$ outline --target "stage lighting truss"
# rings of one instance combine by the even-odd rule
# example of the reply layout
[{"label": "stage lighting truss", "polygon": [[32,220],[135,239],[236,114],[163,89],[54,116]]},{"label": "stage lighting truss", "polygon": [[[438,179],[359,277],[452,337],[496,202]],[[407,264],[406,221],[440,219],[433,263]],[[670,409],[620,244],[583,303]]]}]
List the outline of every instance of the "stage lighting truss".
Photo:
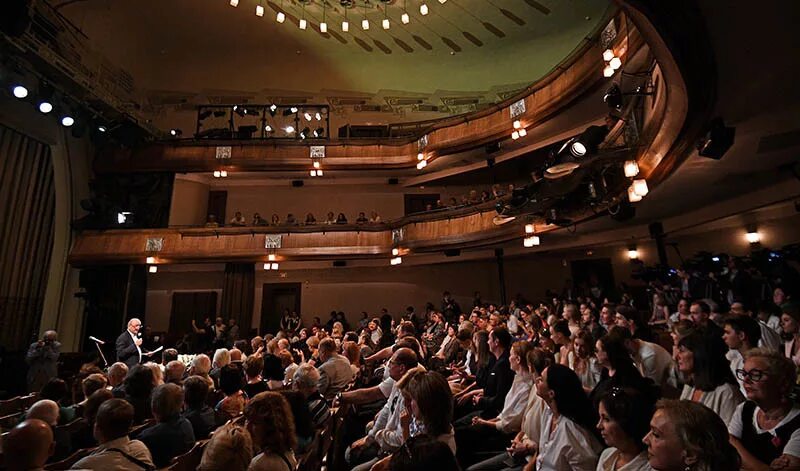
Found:
[{"label": "stage lighting truss", "polygon": [[[254,140],[279,139],[302,140],[328,140],[330,136],[330,125],[329,121],[330,109],[328,105],[300,104],[300,105],[268,103],[260,104],[206,105],[198,107],[195,139]],[[178,137],[172,133],[171,137]]]}]

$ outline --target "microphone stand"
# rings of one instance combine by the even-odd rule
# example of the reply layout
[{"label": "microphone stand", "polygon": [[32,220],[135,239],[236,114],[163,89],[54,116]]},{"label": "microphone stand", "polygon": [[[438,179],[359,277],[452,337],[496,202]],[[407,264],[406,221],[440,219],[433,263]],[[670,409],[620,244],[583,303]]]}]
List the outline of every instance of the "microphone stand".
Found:
[{"label": "microphone stand", "polygon": [[108,364],[107,360],[102,350],[98,341],[94,340],[93,340],[100,355],[104,363],[104,370],[107,370],[109,365]]}]

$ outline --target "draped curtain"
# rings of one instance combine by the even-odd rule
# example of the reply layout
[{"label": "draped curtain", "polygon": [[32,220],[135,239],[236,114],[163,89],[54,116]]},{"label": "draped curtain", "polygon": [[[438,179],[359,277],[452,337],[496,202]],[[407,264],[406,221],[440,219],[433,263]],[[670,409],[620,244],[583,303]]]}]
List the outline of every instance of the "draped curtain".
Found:
[{"label": "draped curtain", "polygon": [[231,318],[236,319],[240,329],[240,336],[244,336],[250,328],[252,317],[254,299],[255,265],[251,263],[227,263],[225,269],[225,277],[222,298],[221,314],[224,320]]},{"label": "draped curtain", "polygon": [[55,201],[54,178],[50,147],[0,124],[0,342],[8,351],[21,351],[37,337],[53,244]]}]

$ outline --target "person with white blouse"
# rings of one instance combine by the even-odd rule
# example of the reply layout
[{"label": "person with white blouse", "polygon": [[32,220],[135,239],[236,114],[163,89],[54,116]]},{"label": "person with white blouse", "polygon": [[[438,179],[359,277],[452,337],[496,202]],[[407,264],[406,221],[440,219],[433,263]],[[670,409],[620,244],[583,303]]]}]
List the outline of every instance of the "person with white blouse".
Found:
[{"label": "person with white blouse", "polygon": [[725,356],[726,347],[721,337],[708,333],[702,329],[697,329],[679,341],[678,362],[678,369],[686,380],[680,399],[684,399],[703,404],[718,414],[725,424],[729,424],[736,407],[744,400],[738,384],[729,367],[729,363]]},{"label": "person with white blouse", "polygon": [[571,348],[567,354],[567,366],[575,372],[580,379],[584,389],[587,393],[591,392],[600,380],[602,372],[602,368],[594,355],[595,342],[590,333],[585,330],[581,330],[573,336],[571,343]]},{"label": "person with white blouse", "polygon": [[649,423],[653,413],[655,404],[654,398],[644,393],[631,388],[618,388],[613,388],[600,399],[598,406],[599,421],[597,426],[602,438],[608,446],[601,454],[596,471],[651,471],[645,447],[642,440],[649,430]]}]

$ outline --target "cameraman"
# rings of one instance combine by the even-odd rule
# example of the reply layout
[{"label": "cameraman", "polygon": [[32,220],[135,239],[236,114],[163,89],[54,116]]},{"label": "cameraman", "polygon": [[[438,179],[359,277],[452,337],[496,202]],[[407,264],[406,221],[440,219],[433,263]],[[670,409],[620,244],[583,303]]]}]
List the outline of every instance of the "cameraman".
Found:
[{"label": "cameraman", "polygon": [[28,392],[37,392],[51,379],[57,377],[57,366],[61,345],[57,340],[57,332],[52,330],[47,330],[40,341],[31,344],[26,355],[26,361],[29,367],[27,377]]}]

